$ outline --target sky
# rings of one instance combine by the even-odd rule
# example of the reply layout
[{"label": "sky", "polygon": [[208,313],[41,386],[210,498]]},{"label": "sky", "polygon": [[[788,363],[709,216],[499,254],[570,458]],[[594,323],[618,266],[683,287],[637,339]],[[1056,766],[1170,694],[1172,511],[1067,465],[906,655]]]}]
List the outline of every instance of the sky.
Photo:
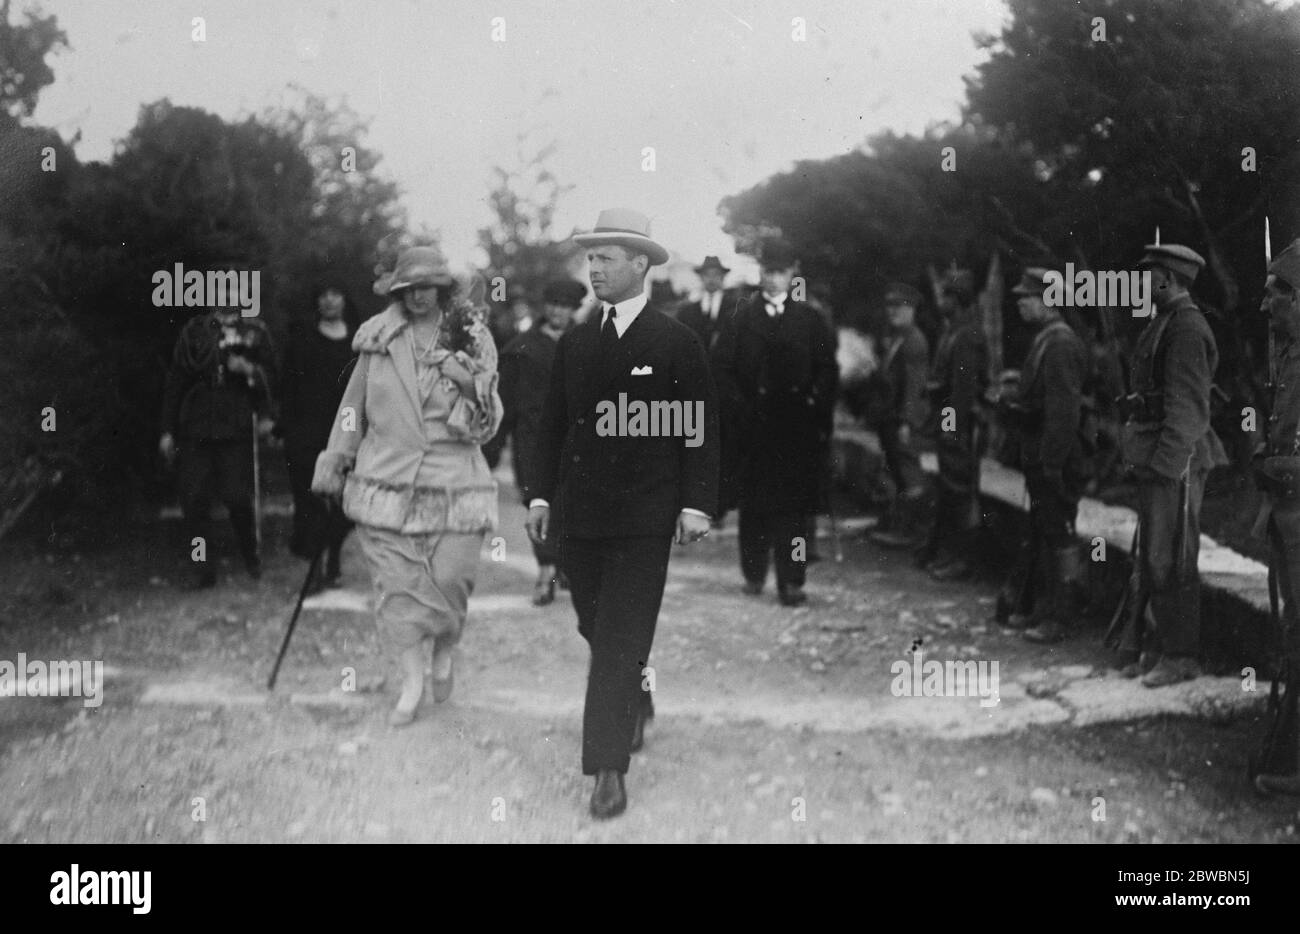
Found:
[{"label": "sky", "polygon": [[[33,120],[70,138],[78,131],[80,160],[107,160],[135,122],[141,105],[163,98],[233,119],[279,104],[293,83],[330,98],[342,98],[371,124],[365,144],[383,155],[380,170],[399,182],[410,218],[440,231],[444,252],[457,263],[479,261],[474,235],[491,217],[487,204],[492,165],[514,166],[521,132],[530,148],[554,141],[550,167],[562,183],[574,186],[561,200],[555,226],[560,235],[591,227],[603,207],[628,206],[650,215],[654,238],[691,263],[712,252],[733,265],[736,257],[716,210],[719,201],[807,158],[823,158],[849,151],[879,131],[913,132],[958,117],[964,78],[982,58],[972,34],[999,32],[1007,14],[1002,0],[547,0],[372,0],[131,0],[47,0],[40,6],[67,32],[70,48],[51,58],[56,80],[42,94]],[[205,41],[194,42],[194,17],[204,18]]]}]

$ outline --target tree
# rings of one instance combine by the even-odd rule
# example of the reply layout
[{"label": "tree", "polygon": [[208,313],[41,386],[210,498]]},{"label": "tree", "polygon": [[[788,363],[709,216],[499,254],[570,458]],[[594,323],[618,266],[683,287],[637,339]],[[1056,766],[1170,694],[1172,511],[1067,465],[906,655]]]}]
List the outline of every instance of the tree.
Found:
[{"label": "tree", "polygon": [[491,174],[494,180],[488,200],[495,217],[493,223],[479,230],[479,245],[485,255],[488,278],[503,277],[512,297],[517,295],[536,303],[546,281],[562,274],[577,250],[565,237],[557,241],[553,234],[553,217],[560,198],[574,186],[559,183],[547,164],[555,149],[554,143],[534,147],[525,131],[516,138],[517,150],[514,168],[494,167]]}]

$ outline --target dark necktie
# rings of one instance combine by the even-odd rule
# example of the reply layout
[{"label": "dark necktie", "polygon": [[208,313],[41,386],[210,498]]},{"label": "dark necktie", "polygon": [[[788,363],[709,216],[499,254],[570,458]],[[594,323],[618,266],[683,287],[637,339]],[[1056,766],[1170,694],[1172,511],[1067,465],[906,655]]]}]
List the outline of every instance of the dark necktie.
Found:
[{"label": "dark necktie", "polygon": [[601,329],[600,338],[600,346],[602,353],[606,352],[617,343],[618,336],[614,321],[616,314],[616,310],[614,306],[608,306],[606,317]]}]

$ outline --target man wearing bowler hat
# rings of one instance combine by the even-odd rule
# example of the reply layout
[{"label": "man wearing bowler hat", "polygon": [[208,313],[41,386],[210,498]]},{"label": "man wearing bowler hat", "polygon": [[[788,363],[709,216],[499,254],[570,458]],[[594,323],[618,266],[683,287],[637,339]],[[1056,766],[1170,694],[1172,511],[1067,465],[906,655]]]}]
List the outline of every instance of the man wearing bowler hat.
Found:
[{"label": "man wearing bowler hat", "polygon": [[1211,468],[1228,462],[1223,447],[1210,425],[1211,386],[1218,359],[1217,347],[1206,319],[1188,292],[1205,261],[1186,245],[1147,245],[1138,268],[1150,271],[1154,309],[1134,351],[1121,442],[1123,460],[1138,483],[1138,569],[1156,626],[1155,639],[1148,645],[1123,644],[1126,676],[1139,676],[1146,687],[1158,687],[1194,678],[1199,674],[1200,631],[1199,516],[1206,478]]},{"label": "man wearing bowler hat", "polygon": [[[651,238],[649,219],[627,208],[602,211],[593,232],[573,237],[587,251],[592,289],[602,305],[585,323],[569,330],[558,343],[539,429],[529,499],[528,534],[535,543],[545,541],[553,521],[559,527],[559,560],[568,575],[580,633],[590,645],[591,659],[584,710],[582,760],[583,774],[596,776],[590,811],[597,819],[614,817],[626,809],[625,777],[632,753],[641,747],[646,720],[652,717],[653,672],[648,665],[673,540],[682,545],[707,537],[718,495],[718,423],[714,390],[704,350],[693,331],[648,304],[645,280],[649,267],[667,262],[668,252]],[[638,425],[634,417],[609,418],[610,410],[631,412],[633,406],[684,413],[679,425],[651,416],[652,426]]]},{"label": "man wearing bowler hat", "polygon": [[803,604],[808,545],[808,517],[818,512],[822,490],[822,452],[838,385],[838,371],[830,336],[819,315],[791,290],[799,262],[790,247],[776,242],[764,245],[761,255],[762,291],[725,319],[711,359],[733,449],[729,453],[724,485],[738,491],[740,561],[746,594],[761,594],[770,562],[774,562],[779,602],[789,607]]},{"label": "man wearing bowler hat", "polygon": [[725,291],[723,286],[730,269],[722,264],[716,255],[705,256],[703,263],[694,270],[701,280],[703,292],[699,301],[686,305],[679,314],[677,320],[694,330],[707,352],[711,349],[718,333],[723,315],[735,309],[735,298]]}]

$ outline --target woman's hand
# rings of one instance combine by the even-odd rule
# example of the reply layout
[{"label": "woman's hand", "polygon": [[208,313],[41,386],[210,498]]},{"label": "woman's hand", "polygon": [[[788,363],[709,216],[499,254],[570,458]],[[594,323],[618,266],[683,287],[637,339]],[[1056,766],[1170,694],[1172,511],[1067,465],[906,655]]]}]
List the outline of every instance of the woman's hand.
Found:
[{"label": "woman's hand", "polygon": [[463,394],[473,399],[476,393],[473,375],[462,360],[463,353],[459,352],[445,358],[441,365],[441,374],[455,383]]}]

